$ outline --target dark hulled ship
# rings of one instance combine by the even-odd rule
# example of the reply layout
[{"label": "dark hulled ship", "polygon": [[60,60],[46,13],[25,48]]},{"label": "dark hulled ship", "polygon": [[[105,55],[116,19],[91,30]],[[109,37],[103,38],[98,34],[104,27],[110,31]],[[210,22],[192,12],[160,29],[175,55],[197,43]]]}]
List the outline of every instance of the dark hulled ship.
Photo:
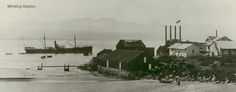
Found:
[{"label": "dark hulled ship", "polygon": [[44,47],[43,49],[32,47],[25,47],[26,54],[47,54],[47,53],[51,54],[53,53],[58,54],[71,53],[80,54],[84,54],[85,56],[92,55],[92,46],[84,46],[78,47],[76,44],[76,38],[74,35],[74,40],[75,46],[71,48],[65,48],[65,46],[62,46],[58,45],[56,41],[54,41],[54,46],[56,47],[46,47],[45,35],[44,37]]}]

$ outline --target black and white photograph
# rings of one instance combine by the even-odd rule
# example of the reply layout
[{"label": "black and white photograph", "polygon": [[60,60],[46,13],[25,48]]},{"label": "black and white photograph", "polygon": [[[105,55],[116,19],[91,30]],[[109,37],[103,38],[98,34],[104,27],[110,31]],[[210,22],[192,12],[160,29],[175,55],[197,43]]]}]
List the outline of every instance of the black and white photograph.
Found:
[{"label": "black and white photograph", "polygon": [[236,0],[0,0],[0,91],[3,92],[236,92],[236,87]]}]

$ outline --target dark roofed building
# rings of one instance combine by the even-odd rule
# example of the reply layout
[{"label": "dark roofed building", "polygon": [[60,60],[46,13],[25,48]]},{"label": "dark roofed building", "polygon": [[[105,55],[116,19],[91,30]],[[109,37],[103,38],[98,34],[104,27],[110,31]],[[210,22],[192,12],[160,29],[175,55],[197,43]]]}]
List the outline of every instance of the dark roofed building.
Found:
[{"label": "dark roofed building", "polygon": [[144,50],[146,47],[144,43],[140,40],[120,40],[116,46],[116,49],[127,50]]},{"label": "dark roofed building", "polygon": [[106,55],[102,55],[96,59],[98,59],[98,61],[97,63],[102,66],[112,68],[120,69],[130,71],[144,71],[153,68],[152,63],[154,63],[152,57],[148,56],[145,55],[144,51],[127,50],[116,50]]},{"label": "dark roofed building", "polygon": [[141,41],[143,40],[120,40],[116,46],[116,49],[119,50],[133,50],[140,51],[144,51],[145,54],[150,56],[154,56],[154,48],[152,47],[146,47],[145,44]]}]

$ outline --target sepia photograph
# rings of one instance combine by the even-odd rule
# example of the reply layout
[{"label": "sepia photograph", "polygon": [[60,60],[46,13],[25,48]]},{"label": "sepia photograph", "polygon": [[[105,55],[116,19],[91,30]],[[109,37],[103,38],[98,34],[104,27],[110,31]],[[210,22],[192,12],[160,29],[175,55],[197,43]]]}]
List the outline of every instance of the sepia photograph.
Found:
[{"label": "sepia photograph", "polygon": [[0,88],[1,92],[236,92],[236,86],[236,0],[0,0]]}]

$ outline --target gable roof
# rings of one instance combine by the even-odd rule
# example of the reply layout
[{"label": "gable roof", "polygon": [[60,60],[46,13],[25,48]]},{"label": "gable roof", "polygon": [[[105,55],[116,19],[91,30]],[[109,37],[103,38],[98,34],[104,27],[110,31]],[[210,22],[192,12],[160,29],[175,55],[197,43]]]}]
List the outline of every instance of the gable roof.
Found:
[{"label": "gable roof", "polygon": [[120,40],[117,45],[120,44],[121,44],[126,47],[141,47],[145,48],[146,47],[144,43],[143,44],[142,40]]},{"label": "gable roof", "polygon": [[231,39],[225,36],[221,37],[218,37],[213,40],[214,41],[233,41]]},{"label": "gable roof", "polygon": [[103,55],[99,57],[98,58],[98,59],[106,61],[107,60],[111,61],[112,62],[129,62],[133,60],[145,52],[141,51],[129,50],[116,50],[112,52],[107,55]]},{"label": "gable roof", "polygon": [[194,44],[188,43],[176,43],[172,45],[168,48],[171,49],[185,49]]},{"label": "gable roof", "polygon": [[[208,41],[207,44],[207,45],[211,45],[215,43],[217,41],[233,41],[231,39],[226,36],[222,36],[224,37],[217,37],[212,40]],[[206,41],[207,41],[207,40],[206,39]]]}]

